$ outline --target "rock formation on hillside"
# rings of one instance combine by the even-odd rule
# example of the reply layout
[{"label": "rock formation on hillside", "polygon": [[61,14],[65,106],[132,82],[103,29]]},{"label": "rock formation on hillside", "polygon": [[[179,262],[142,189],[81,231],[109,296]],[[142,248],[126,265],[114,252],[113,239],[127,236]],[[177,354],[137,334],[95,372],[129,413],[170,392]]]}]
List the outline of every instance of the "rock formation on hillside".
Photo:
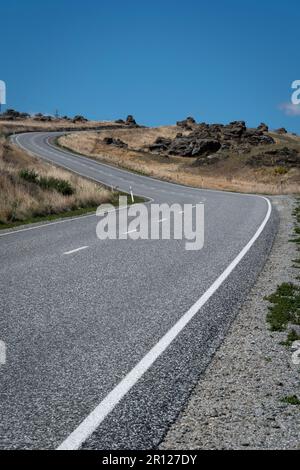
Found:
[{"label": "rock formation on hillside", "polygon": [[116,120],[115,123],[125,125],[131,127],[140,127],[137,123],[133,116],[132,115],[128,115],[126,119],[127,120],[120,119]]},{"label": "rock formation on hillside", "polygon": [[106,145],[111,145],[122,148],[128,148],[128,144],[127,144],[120,139],[118,138],[109,137],[105,137],[103,140],[103,143]]},{"label": "rock formation on hillside", "polygon": [[219,124],[209,124],[203,123],[197,124],[193,118],[189,117],[183,121],[180,121],[176,124],[185,131],[191,131],[188,133],[178,133],[174,139],[159,137],[149,146],[149,150],[156,153],[189,157],[195,157],[208,155],[229,150],[233,150],[239,153],[248,153],[253,146],[266,145],[274,143],[274,139],[266,133],[269,127],[262,123],[258,128],[254,129],[247,128],[244,121],[236,121],[232,122],[227,125]]}]

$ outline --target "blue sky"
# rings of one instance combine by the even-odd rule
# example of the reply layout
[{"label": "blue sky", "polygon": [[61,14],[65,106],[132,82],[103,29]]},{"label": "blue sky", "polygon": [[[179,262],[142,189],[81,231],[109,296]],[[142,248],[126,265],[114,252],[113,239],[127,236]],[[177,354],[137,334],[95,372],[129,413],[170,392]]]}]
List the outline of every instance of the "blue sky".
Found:
[{"label": "blue sky", "polygon": [[0,0],[0,78],[7,83],[7,106],[29,112],[41,112],[53,114],[56,108],[62,114],[81,114],[94,119],[114,119],[133,114],[139,122],[148,125],[170,124],[191,114],[199,121],[222,122],[243,119],[252,127],[264,121],[273,128],[284,126],[293,131],[300,132],[300,115],[289,116],[282,107],[291,100],[291,83],[300,77],[300,9],[297,1],[248,1],[144,0],[112,1],[92,0]]}]

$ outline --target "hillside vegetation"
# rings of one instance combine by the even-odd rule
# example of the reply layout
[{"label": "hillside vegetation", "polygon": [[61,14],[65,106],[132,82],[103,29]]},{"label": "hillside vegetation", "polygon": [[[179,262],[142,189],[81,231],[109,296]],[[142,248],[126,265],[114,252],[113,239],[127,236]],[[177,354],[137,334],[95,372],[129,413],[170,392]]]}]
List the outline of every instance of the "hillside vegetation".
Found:
[{"label": "hillside vegetation", "polygon": [[0,228],[4,228],[27,222],[33,222],[43,218],[47,219],[59,216],[67,216],[79,214],[94,209],[102,203],[111,201],[115,196],[112,192],[97,184],[62,169],[49,164],[37,158],[30,156],[10,143],[0,125]]},{"label": "hillside vegetation", "polygon": [[84,132],[65,135],[58,140],[60,145],[77,152],[108,163],[158,178],[202,188],[208,188],[255,193],[278,194],[299,193],[300,173],[300,138],[281,129],[275,132],[270,132],[265,124],[261,124],[257,129],[248,129],[242,121],[231,123],[226,126],[217,124],[211,125],[203,123],[197,124],[191,117],[184,121],[178,122],[176,126],[168,126],[153,128],[108,129],[97,132]]}]

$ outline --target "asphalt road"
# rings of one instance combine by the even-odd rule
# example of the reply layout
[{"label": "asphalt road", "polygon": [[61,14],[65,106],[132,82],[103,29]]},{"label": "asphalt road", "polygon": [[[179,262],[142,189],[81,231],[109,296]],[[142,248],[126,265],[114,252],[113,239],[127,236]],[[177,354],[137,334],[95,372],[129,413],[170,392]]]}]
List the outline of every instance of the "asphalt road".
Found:
[{"label": "asphalt road", "polygon": [[201,251],[185,251],[185,240],[98,240],[96,234],[97,216],[90,216],[20,228],[10,232],[0,232],[1,311],[0,322],[0,339],[6,342],[7,360],[5,365],[0,365],[1,396],[0,405],[0,449],[76,449],[80,447],[91,449],[144,449],[155,448],[184,405],[190,392],[211,359],[263,265],[276,232],[277,216],[266,199],[261,197],[189,188],[133,174],[53,147],[53,134],[33,133],[13,137],[16,143],[36,155],[95,180],[128,191],[131,185],[134,193],[151,198],[154,202],[205,203],[205,244]]}]

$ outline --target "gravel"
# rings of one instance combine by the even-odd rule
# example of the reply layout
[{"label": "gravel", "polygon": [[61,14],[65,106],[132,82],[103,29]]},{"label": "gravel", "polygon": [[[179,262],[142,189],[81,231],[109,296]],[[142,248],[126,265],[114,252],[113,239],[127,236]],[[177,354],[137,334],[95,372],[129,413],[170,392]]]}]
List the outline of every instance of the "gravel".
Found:
[{"label": "gravel", "polygon": [[297,272],[292,267],[292,261],[296,256],[296,244],[289,242],[294,223],[292,211],[295,200],[288,196],[272,197],[273,205],[277,208],[280,218],[280,226],[270,255],[262,271],[224,341],[192,393],[186,407],[171,427],[160,446],[162,450],[175,449],[300,449],[300,406],[282,403],[282,398],[292,395],[300,396],[299,383],[299,367],[291,362],[292,349],[279,344],[286,339],[286,332],[270,332],[266,320],[268,302],[263,298],[276,290],[277,285],[287,281],[294,281]]}]

